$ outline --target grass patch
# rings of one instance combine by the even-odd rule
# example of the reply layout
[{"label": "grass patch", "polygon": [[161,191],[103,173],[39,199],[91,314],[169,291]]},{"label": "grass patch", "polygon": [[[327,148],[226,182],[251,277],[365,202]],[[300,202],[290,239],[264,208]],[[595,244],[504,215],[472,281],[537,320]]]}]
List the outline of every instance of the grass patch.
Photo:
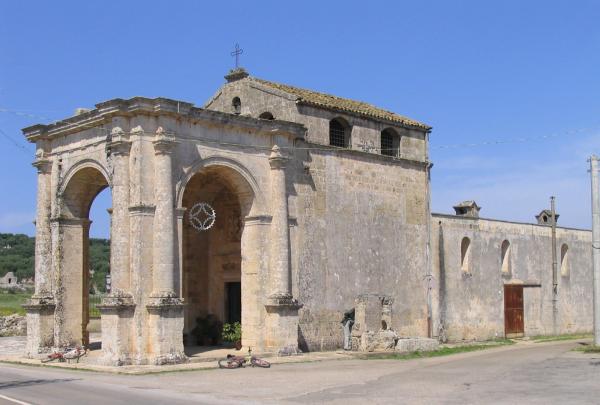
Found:
[{"label": "grass patch", "polygon": [[579,339],[585,339],[593,337],[591,334],[565,334],[563,335],[545,335],[535,336],[530,339],[537,343],[548,342],[559,341]]},{"label": "grass patch", "polygon": [[5,316],[15,314],[25,315],[25,310],[20,306],[26,302],[25,301],[31,297],[32,293],[30,292],[16,292],[0,291],[0,316]]},{"label": "grass patch", "polygon": [[503,346],[511,345],[515,343],[514,341],[507,339],[502,339],[500,340],[495,340],[488,343],[473,344],[450,347],[443,347],[433,351],[427,351],[423,352],[419,351],[408,353],[384,353],[365,356],[368,359],[383,359],[406,360],[444,356],[461,353],[478,351]]},{"label": "grass patch", "polygon": [[572,350],[574,351],[578,351],[586,353],[596,353],[596,354],[600,353],[600,346],[584,344]]}]

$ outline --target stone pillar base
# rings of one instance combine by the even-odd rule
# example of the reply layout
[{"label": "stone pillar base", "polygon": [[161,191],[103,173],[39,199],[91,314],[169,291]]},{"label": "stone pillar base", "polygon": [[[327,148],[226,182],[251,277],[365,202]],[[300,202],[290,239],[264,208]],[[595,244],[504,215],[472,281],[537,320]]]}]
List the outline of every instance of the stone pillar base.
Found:
[{"label": "stone pillar base", "polygon": [[25,355],[30,358],[38,357],[41,354],[49,352],[54,345],[54,321],[55,303],[52,295],[33,295],[26,303],[23,307],[26,311],[27,331],[27,337]]},{"label": "stone pillar base", "polygon": [[132,325],[135,308],[135,305],[131,296],[125,293],[116,293],[104,297],[101,304],[97,307],[101,314],[102,346],[102,363],[108,365],[119,366],[132,364],[132,355],[131,351],[132,343],[130,340],[133,325]]},{"label": "stone pillar base", "polygon": [[266,321],[266,331],[265,348],[267,352],[277,353],[279,355],[291,355],[300,353],[298,346],[298,330],[299,316],[298,311],[303,306],[290,296],[286,295],[277,295],[269,297],[265,307],[267,312]]},{"label": "stone pillar base", "polygon": [[149,325],[150,351],[149,356],[151,364],[159,365],[185,363],[188,359],[184,352],[183,339],[184,318],[183,313],[183,300],[179,298],[168,296],[162,296],[160,297],[151,297],[149,302],[146,306],[149,313]]}]

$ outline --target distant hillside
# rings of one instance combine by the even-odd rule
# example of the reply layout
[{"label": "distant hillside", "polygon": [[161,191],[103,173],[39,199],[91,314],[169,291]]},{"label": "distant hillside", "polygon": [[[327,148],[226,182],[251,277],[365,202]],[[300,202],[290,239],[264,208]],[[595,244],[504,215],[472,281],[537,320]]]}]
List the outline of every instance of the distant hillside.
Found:
[{"label": "distant hillside", "polygon": [[[6,234],[0,233],[0,277],[4,276],[7,272],[12,271],[20,280],[26,278],[33,278],[34,272],[35,238],[22,234]],[[90,241],[90,248],[89,252],[90,262],[90,267],[94,272],[93,281],[99,290],[103,292],[105,285],[105,277],[109,270],[110,244],[109,240],[92,238]]]}]

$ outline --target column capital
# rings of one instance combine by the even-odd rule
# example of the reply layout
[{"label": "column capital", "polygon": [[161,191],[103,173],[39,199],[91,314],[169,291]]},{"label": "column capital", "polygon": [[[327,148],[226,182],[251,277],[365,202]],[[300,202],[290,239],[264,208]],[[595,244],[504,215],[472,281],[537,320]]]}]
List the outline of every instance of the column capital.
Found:
[{"label": "column capital", "polygon": [[187,210],[187,207],[179,207],[174,210],[176,218],[181,219],[183,218]]},{"label": "column capital", "polygon": [[129,154],[131,146],[131,141],[129,141],[127,136],[125,132],[119,127],[114,127],[111,131],[111,140],[108,145],[110,149],[112,155],[122,156]]},{"label": "column capital", "polygon": [[51,173],[52,168],[52,164],[51,160],[42,158],[37,158],[32,164],[37,170],[38,174],[47,174]]},{"label": "column capital", "polygon": [[269,157],[269,163],[271,167],[271,169],[284,169],[289,158],[288,157],[283,155],[280,148],[279,149],[278,145],[274,145],[271,150],[271,153]]},{"label": "column capital", "polygon": [[52,217],[50,220],[51,224],[56,224],[61,226],[82,227],[89,227],[91,225],[92,221],[86,218],[78,218],[56,217]]},{"label": "column capital", "polygon": [[168,133],[161,127],[159,127],[156,132],[153,142],[155,150],[155,154],[158,155],[165,154],[169,154],[172,150],[178,143],[174,135]]}]

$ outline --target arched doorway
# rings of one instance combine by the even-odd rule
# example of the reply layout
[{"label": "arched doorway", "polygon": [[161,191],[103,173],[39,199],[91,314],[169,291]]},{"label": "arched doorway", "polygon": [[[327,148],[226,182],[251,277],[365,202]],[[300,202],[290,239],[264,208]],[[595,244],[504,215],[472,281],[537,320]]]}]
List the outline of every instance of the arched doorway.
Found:
[{"label": "arched doorway", "polygon": [[[244,301],[243,297],[244,286],[242,278],[242,237],[244,230],[244,219],[250,212],[254,198],[253,190],[239,172],[229,167],[221,166],[210,166],[204,168],[191,177],[187,183],[180,203],[185,210],[182,223],[182,296],[185,300],[184,325],[185,342],[187,346],[206,345],[213,345],[220,342],[220,330],[224,323],[243,322]],[[206,213],[198,209],[200,203],[208,204],[215,212],[215,220],[211,227],[203,230],[198,221],[206,220]],[[204,222],[208,225],[212,221]]]},{"label": "arched doorway", "polygon": [[90,290],[93,284],[90,274],[91,263],[90,256],[90,210],[94,201],[99,194],[109,186],[107,178],[100,169],[92,165],[85,165],[66,177],[66,183],[60,194],[60,213],[56,228],[60,242],[60,261],[58,275],[58,287],[56,305],[56,314],[58,345],[89,344],[88,324],[90,319]]}]

